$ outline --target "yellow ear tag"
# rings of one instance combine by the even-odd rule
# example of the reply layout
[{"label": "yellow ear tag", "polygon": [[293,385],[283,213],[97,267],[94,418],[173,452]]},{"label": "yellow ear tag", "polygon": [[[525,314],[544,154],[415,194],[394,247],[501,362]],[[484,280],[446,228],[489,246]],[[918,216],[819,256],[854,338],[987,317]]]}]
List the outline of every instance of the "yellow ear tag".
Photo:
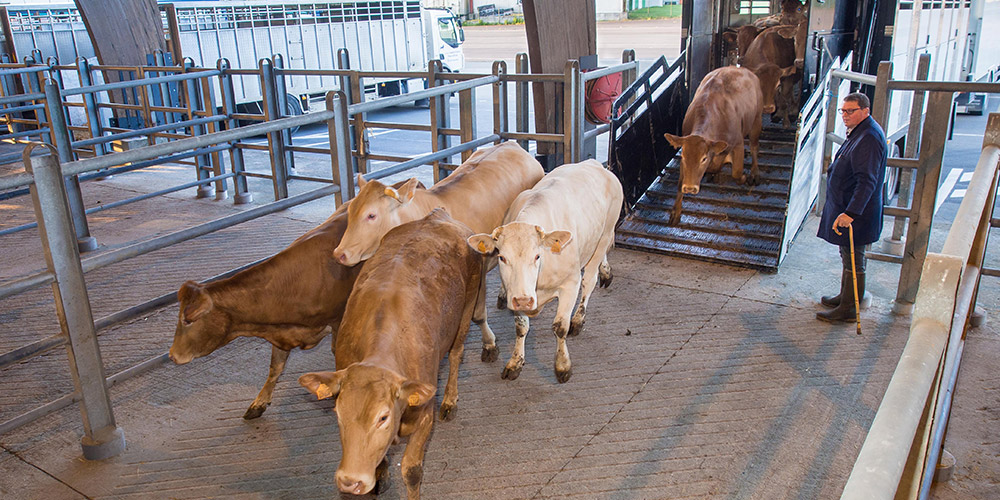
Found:
[{"label": "yellow ear tag", "polygon": [[328,385],[324,384],[320,384],[316,390],[316,394],[318,399],[325,399],[331,397],[333,394],[333,392]]},{"label": "yellow ear tag", "polygon": [[411,394],[408,399],[408,402],[409,406],[414,407],[419,406],[420,400],[419,395],[415,394]]},{"label": "yellow ear tag", "polygon": [[557,241],[552,245],[551,250],[554,253],[560,253],[561,251],[561,243]]},{"label": "yellow ear tag", "polygon": [[479,252],[484,253],[486,252],[486,247],[484,242],[480,241],[479,243],[478,241],[478,247]]}]

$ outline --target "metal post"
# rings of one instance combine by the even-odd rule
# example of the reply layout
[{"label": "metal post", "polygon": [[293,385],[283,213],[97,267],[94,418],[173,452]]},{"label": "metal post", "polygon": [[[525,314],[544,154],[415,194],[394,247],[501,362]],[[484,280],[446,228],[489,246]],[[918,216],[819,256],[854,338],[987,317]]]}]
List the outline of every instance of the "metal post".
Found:
[{"label": "metal post", "polygon": [[[285,157],[281,132],[272,132],[267,134],[271,162],[275,200],[283,199],[288,197],[287,178],[286,174],[287,170],[284,163]],[[269,121],[275,119],[277,115],[277,107],[275,97],[273,67],[269,59],[264,58],[259,61],[261,84],[263,92],[263,104],[265,120]]]},{"label": "metal post", "polygon": [[[211,78],[206,77],[201,79],[201,88],[203,108],[207,115],[213,115],[217,113],[217,108],[211,83]],[[224,168],[222,165],[221,156],[219,151],[214,151],[210,156],[213,174],[217,177],[224,175]],[[228,188],[225,178],[221,178],[216,181],[215,196],[215,200],[225,200],[228,196]],[[217,132],[221,125],[213,121],[204,125],[206,131],[210,134]]]},{"label": "metal post", "polygon": [[[450,96],[447,94],[431,98],[432,151],[435,152],[450,148],[450,136],[441,133],[441,129],[451,128],[450,103]],[[428,62],[429,86],[440,86],[441,82],[438,77],[442,70],[441,61],[436,59]],[[434,183],[438,182],[447,175],[441,166],[441,162],[434,162]],[[451,156],[444,161],[452,163]]]},{"label": "metal post", "polygon": [[[826,113],[825,134],[833,133],[836,127],[836,120],[839,114],[838,110],[839,100],[839,91],[842,79],[831,75],[829,81],[829,87],[827,91],[828,99]],[[817,201],[815,205],[815,212],[821,213],[825,204],[826,190],[827,172],[832,162],[833,156],[833,141],[827,136],[823,141],[823,161],[820,179],[820,189],[818,190]]]},{"label": "metal post", "polygon": [[81,407],[84,435],[81,441],[84,457],[91,460],[99,460],[115,456],[125,449],[124,433],[116,425],[106,386],[106,379],[79,255],[76,246],[72,244],[74,237],[61,170],[56,157],[51,155],[30,157],[33,147],[28,146],[23,153],[25,169],[34,176],[31,193],[47,265],[55,277],[53,289],[58,314],[63,333],[70,340],[67,344],[69,363],[76,391],[81,395]]},{"label": "metal post", "polygon": [[566,63],[564,70],[563,91],[563,163],[575,163],[580,161],[580,142],[578,138],[578,130],[577,109],[579,98],[579,63],[575,60],[571,60]]},{"label": "metal post", "polygon": [[[288,116],[288,108],[285,76],[282,70],[284,69],[283,58],[282,54],[274,54],[272,57],[274,67],[275,93],[276,105],[278,113],[276,118],[279,118]],[[294,174],[294,156],[292,150],[285,146],[285,156],[286,174],[290,176]],[[280,132],[284,145],[288,146],[292,145],[292,132],[289,128]]]},{"label": "metal post", "polygon": [[[366,133],[366,113],[352,115],[356,141],[354,147],[357,155],[354,164],[358,173],[367,173],[369,170],[369,161],[368,156],[369,146]],[[350,75],[352,103],[360,103],[365,101],[366,96],[360,75],[355,71],[351,71]]]},{"label": "metal post", "polygon": [[[911,108],[903,155],[904,158],[916,158],[921,135],[923,111],[926,93],[922,91],[914,91],[912,99]],[[894,220],[892,235],[890,240],[885,240],[886,245],[884,249],[888,254],[901,255],[903,248],[903,240],[907,217],[897,216]],[[901,207],[909,207],[913,197],[913,183],[914,173],[912,169],[900,169],[899,192],[896,204]],[[926,80],[929,73],[930,54],[924,53],[919,56],[916,76],[916,80]]]},{"label": "metal post", "polygon": [[[232,172],[236,175],[233,179],[235,190],[234,204],[244,204],[252,202],[252,195],[249,191],[245,171],[243,150],[237,146],[241,140],[236,140],[229,152]],[[235,96],[232,75],[227,71],[231,68],[228,59],[223,58],[217,61],[217,67],[221,72],[219,79],[225,113],[231,118],[226,122],[229,129],[234,129],[238,127],[237,120],[230,117],[236,112]]]},{"label": "metal post", "polygon": [[[185,80],[187,115],[187,120],[195,119],[199,101],[197,87],[193,79]],[[197,180],[203,180],[211,177],[207,167],[209,160],[206,155],[199,155],[195,157],[196,169],[196,176]],[[196,198],[206,198],[213,195],[213,190],[211,185],[207,184],[203,184],[198,186]],[[191,136],[203,135],[203,126],[198,125],[188,127]],[[194,66],[193,61],[189,60],[183,62],[183,69],[185,73],[189,72]]]},{"label": "metal post", "polygon": [[[103,129],[95,94],[90,92],[81,94],[85,105],[87,119],[91,137],[95,138],[103,136]],[[84,57],[77,60],[77,65],[80,82],[81,87],[88,87],[93,85],[90,66],[88,62]],[[94,144],[94,149],[95,155],[100,156],[106,154],[105,143]]]},{"label": "metal post", "polygon": [[503,78],[507,74],[506,62],[502,61],[495,61],[492,68],[492,73],[502,78],[493,84],[493,102],[494,134],[500,136],[508,131],[508,112],[507,83]]},{"label": "metal post", "polygon": [[[50,126],[50,132],[52,143],[56,146],[60,162],[69,162],[74,160],[69,132],[63,110],[59,88],[53,81],[47,80],[44,90],[46,95],[45,109],[46,118]],[[90,233],[79,179],[76,175],[65,178],[65,185],[72,221],[77,239],[78,248],[81,253],[95,250],[98,246],[97,240]]]},{"label": "metal post", "polygon": [[331,159],[332,177],[334,181],[340,188],[335,195],[336,206],[338,206],[354,197],[354,181],[352,172],[350,135],[348,131],[349,118],[347,114],[348,101],[346,95],[342,92],[327,92],[326,105],[327,109],[335,113],[334,118],[328,121],[329,139],[331,150]]},{"label": "metal post", "polygon": [[[459,92],[460,122],[460,139],[463,143],[472,141],[477,135],[476,112],[476,105],[474,93],[475,89],[467,89]],[[461,158],[463,162],[472,155],[472,151],[462,151]]]},{"label": "metal post", "polygon": [[[339,77],[340,90],[344,95],[344,103],[348,104],[356,102],[352,87],[353,87],[351,75],[347,74]],[[337,50],[337,68],[343,70],[350,70],[350,60],[347,48]],[[359,139],[358,132],[355,124],[350,122],[350,144],[352,151],[358,149]],[[351,171],[351,181],[353,184],[353,172],[360,172],[358,162],[358,158],[354,155],[350,153]]]},{"label": "metal post", "polygon": [[872,104],[871,116],[885,131],[887,127],[887,121],[891,100],[891,93],[888,89],[888,83],[891,77],[893,64],[890,62],[881,62],[878,67],[876,76],[875,93],[875,98]]},{"label": "metal post", "polygon": [[[529,130],[529,107],[528,103],[529,85],[528,81],[520,82],[516,82],[515,124],[515,130],[519,133],[527,133]],[[515,73],[520,74],[529,74],[527,53],[517,53],[515,60]],[[529,146],[528,140],[518,140],[518,144],[527,151]]]},{"label": "metal post", "polygon": [[930,93],[927,111],[926,129],[922,137],[914,190],[916,196],[912,203],[912,212],[909,220],[900,276],[893,312],[897,314],[910,314],[915,300],[921,272],[927,251],[934,211],[942,160],[945,146],[953,92],[937,91]]}]

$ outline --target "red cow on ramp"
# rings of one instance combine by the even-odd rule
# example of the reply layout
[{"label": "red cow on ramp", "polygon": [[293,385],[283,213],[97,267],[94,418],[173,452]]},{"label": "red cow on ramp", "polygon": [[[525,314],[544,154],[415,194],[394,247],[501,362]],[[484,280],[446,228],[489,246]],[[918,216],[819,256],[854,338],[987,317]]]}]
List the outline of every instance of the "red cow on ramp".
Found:
[{"label": "red cow on ramp", "polygon": [[[761,131],[762,98],[759,80],[751,71],[745,68],[729,66],[714,70],[706,75],[699,86],[685,115],[682,128],[683,136],[664,134],[668,141],[676,148],[681,148],[679,189],[670,220],[671,224],[679,224],[684,194],[697,194],[700,189],[700,183],[705,173],[718,174],[726,163],[731,165],[733,178],[739,182],[755,186],[759,177],[758,162],[759,138]],[[744,175],[744,137],[749,137],[752,163],[750,176]]]}]

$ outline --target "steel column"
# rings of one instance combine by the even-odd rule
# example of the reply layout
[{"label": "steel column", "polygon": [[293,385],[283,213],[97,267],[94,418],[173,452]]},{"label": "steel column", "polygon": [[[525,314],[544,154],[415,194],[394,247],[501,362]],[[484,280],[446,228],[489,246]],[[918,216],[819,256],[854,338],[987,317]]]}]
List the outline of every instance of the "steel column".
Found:
[{"label": "steel column", "polygon": [[[60,162],[67,162],[74,161],[70,136],[62,105],[59,88],[53,81],[48,80],[45,86],[46,102],[45,112],[50,125],[50,132],[52,143],[56,146]],[[94,251],[98,246],[97,240],[90,234],[80,184],[79,177],[74,175],[65,178],[66,190],[72,221],[77,239],[77,245],[80,252]]]},{"label": "steel column", "polygon": [[83,419],[84,435],[81,441],[84,457],[91,460],[98,460],[118,455],[125,447],[124,434],[116,425],[106,387],[105,372],[98,344],[94,322],[77,247],[72,244],[75,238],[66,197],[65,187],[57,159],[53,155],[30,157],[32,146],[24,150],[25,168],[34,176],[35,182],[31,189],[32,198],[40,230],[45,257],[49,270],[57,276],[53,288],[57,310],[63,332],[69,339],[68,348],[69,364],[76,390],[81,394],[81,410]]},{"label": "steel column", "polygon": [[[282,70],[284,69],[283,58],[282,54],[273,54],[272,59],[274,67],[275,90],[276,108],[278,112],[276,116],[277,118],[289,116],[288,109],[285,76]],[[285,149],[285,157],[286,173],[290,176],[294,174],[294,156],[293,151],[287,147]],[[281,133],[283,143],[288,146],[292,146],[292,133],[291,129],[285,129]]]},{"label": "steel column", "polygon": [[910,314],[916,295],[924,260],[926,256],[932,223],[940,173],[950,115],[953,92],[936,91],[931,93],[928,102],[926,128],[922,136],[921,149],[919,157],[920,165],[916,171],[914,191],[917,195],[912,202],[912,214],[908,222],[907,235],[897,294],[893,310],[895,314]]},{"label": "steel column", "polygon": [[[529,129],[529,107],[528,100],[529,92],[528,88],[529,84],[527,81],[520,81],[515,84],[516,89],[515,120],[515,130],[519,133],[528,133]],[[515,73],[520,74],[529,74],[527,53],[517,53],[515,60]],[[528,140],[518,140],[519,145],[524,149],[528,151],[529,145]]]},{"label": "steel column", "polygon": [[[923,109],[926,93],[921,91],[915,91],[912,100],[910,114],[903,155],[904,158],[916,158],[918,151],[922,128]],[[913,171],[909,169],[900,169],[899,193],[896,204],[901,207],[909,207],[913,197],[913,190],[912,186],[914,175]],[[896,254],[901,253],[906,222],[906,218],[898,215],[894,220],[893,230],[891,238],[888,242],[890,246],[898,246],[901,251],[889,252]],[[919,56],[916,78],[918,80],[926,80],[929,73],[930,54],[924,53]]]},{"label": "steel column", "polygon": [[347,112],[349,102],[346,95],[342,92],[328,92],[326,98],[326,110],[333,112],[333,118],[327,121],[330,147],[331,151],[331,161],[332,179],[339,189],[335,194],[336,205],[338,206],[354,197],[354,181],[351,160],[351,135],[348,129],[349,118]]},{"label": "steel column", "polygon": [[[288,184],[283,137],[283,133],[279,130],[267,134],[273,178],[275,200],[283,199],[288,197]],[[263,92],[263,105],[266,121],[277,119],[277,108],[274,84],[274,75],[273,66],[270,60],[265,58],[260,60],[258,65],[260,72],[261,85]]]},{"label": "steel column", "polygon": [[507,84],[503,77],[505,76],[507,71],[506,62],[502,61],[497,61],[493,63],[492,74],[499,77],[501,79],[492,85],[493,93],[493,114],[494,122],[493,133],[499,136],[507,132],[509,128],[508,123],[508,111]]},{"label": "steel column", "polygon": [[[235,193],[234,204],[244,204],[252,202],[252,195],[249,191],[245,171],[244,158],[242,149],[238,147],[232,147],[229,151],[232,172],[235,176],[234,181]],[[232,76],[228,71],[230,67],[229,61],[224,58],[217,61],[217,68],[220,72],[219,81],[225,114],[230,117],[236,113],[235,95]],[[228,129],[235,129],[239,126],[237,120],[230,118],[227,122]],[[241,141],[237,138],[236,145]]]},{"label": "steel column", "polygon": [[[186,99],[186,103],[188,111],[188,120],[193,120],[196,116],[196,111],[199,105],[198,91],[195,83],[193,79],[185,79]],[[211,176],[207,170],[207,166],[210,161],[206,156],[200,155],[195,158],[196,168],[196,180],[203,180]],[[213,195],[213,191],[211,186],[207,184],[203,184],[198,187],[196,198],[206,198]],[[202,126],[198,125],[189,127],[190,133],[193,136],[204,135]],[[185,74],[194,68],[193,62],[189,60],[184,62],[183,66]]]},{"label": "steel column", "polygon": [[[339,82],[340,90],[344,95],[343,103],[346,106],[357,101],[355,99],[351,74],[346,74],[339,77]],[[350,59],[348,49],[339,49],[337,52],[337,68],[343,70],[350,70]],[[355,123],[350,123],[350,145],[352,151],[357,150],[359,142],[358,130]],[[349,178],[353,187],[353,174],[360,171],[357,157],[352,152],[349,156],[351,166]]]}]

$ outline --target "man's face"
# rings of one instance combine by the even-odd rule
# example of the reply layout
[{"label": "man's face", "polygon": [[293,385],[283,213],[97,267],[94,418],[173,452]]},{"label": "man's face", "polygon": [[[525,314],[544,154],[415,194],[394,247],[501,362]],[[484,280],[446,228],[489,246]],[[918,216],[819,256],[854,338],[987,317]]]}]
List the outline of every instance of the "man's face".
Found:
[{"label": "man's face", "polygon": [[843,122],[848,129],[852,129],[865,119],[870,115],[870,109],[866,107],[862,109],[857,102],[849,100],[845,100],[842,104],[840,111]]}]

